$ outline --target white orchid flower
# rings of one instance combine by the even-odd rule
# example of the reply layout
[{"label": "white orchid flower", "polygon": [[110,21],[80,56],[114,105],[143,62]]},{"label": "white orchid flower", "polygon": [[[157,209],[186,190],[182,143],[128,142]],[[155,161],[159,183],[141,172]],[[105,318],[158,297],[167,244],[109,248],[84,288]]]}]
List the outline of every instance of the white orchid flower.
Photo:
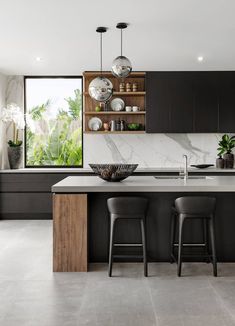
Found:
[{"label": "white orchid flower", "polygon": [[24,129],[25,126],[24,115],[20,108],[20,107],[13,103],[9,104],[8,104],[6,108],[3,108],[1,117],[0,119],[4,122],[14,122],[16,126],[17,129]]}]

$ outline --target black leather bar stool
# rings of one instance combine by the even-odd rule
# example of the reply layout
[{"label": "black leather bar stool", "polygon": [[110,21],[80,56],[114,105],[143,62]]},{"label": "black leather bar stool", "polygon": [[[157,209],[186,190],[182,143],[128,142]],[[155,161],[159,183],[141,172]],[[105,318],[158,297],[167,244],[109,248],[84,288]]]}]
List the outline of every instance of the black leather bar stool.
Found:
[{"label": "black leather bar stool", "polygon": [[[145,225],[147,208],[148,200],[142,197],[114,197],[107,200],[108,209],[110,214],[111,223],[110,224],[110,233],[109,266],[109,271],[108,273],[111,278],[112,274],[112,270],[113,258],[124,258],[128,255],[114,255],[113,250],[114,246],[119,246],[134,247],[139,246],[143,247],[144,274],[146,277],[148,273],[147,268],[147,261],[146,238],[146,234]],[[142,239],[142,243],[138,243],[134,244],[132,243],[124,244],[118,243],[114,243],[114,238],[115,226],[118,219],[139,220],[140,222],[141,231]],[[137,256],[129,255],[128,257],[135,257]]]},{"label": "black leather bar stool", "polygon": [[[182,256],[183,258],[182,251],[183,247],[201,247],[201,246],[205,247],[206,253],[206,257],[212,260],[213,266],[213,275],[217,277],[217,265],[216,250],[215,241],[214,220],[214,216],[216,200],[215,198],[198,196],[193,197],[190,196],[186,197],[180,197],[175,200],[175,207],[173,207],[172,221],[171,228],[171,257],[176,261],[174,254],[174,248],[178,246],[178,271],[177,269],[178,276],[181,276]],[[183,233],[184,223],[186,219],[201,219],[203,222],[204,243],[198,244],[183,244]],[[178,220],[178,224],[179,240],[178,244],[175,243],[176,225],[177,218]],[[209,253],[208,238],[208,232],[210,236],[211,248],[212,254]],[[209,225],[209,233],[208,230],[208,223]]]}]

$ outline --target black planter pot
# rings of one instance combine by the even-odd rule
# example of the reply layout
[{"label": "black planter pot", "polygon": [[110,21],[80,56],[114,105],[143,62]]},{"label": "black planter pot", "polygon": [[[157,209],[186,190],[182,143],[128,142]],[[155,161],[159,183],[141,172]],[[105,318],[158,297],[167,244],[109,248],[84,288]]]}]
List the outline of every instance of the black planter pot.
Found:
[{"label": "black planter pot", "polygon": [[222,157],[218,157],[216,160],[216,168],[223,169],[224,167],[224,159]]},{"label": "black planter pot", "polygon": [[16,147],[8,147],[8,158],[11,170],[12,169],[18,169],[20,165],[22,160],[22,156],[23,150],[22,146],[18,146]]},{"label": "black planter pot", "polygon": [[229,169],[233,169],[234,165],[234,155],[230,153],[228,154],[229,153],[223,155],[224,163],[224,168]]}]

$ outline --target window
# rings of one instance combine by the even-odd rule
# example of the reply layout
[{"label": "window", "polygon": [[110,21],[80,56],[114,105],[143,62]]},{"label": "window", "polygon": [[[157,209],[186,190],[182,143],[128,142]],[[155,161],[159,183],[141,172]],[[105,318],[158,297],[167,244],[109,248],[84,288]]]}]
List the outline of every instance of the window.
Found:
[{"label": "window", "polygon": [[25,77],[25,110],[26,118],[25,141],[25,167],[82,167],[83,162],[82,125],[82,76],[77,77]]}]

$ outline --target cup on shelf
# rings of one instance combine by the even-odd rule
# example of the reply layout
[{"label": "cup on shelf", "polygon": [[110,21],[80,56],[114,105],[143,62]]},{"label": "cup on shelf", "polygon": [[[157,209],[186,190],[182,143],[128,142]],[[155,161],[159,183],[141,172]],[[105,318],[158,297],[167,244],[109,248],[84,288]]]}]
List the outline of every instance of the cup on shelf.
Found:
[{"label": "cup on shelf", "polygon": [[130,106],[126,106],[125,108],[126,112],[131,112],[132,111],[132,107]]},{"label": "cup on shelf", "polygon": [[133,106],[132,109],[133,112],[137,112],[141,109],[137,106]]}]

